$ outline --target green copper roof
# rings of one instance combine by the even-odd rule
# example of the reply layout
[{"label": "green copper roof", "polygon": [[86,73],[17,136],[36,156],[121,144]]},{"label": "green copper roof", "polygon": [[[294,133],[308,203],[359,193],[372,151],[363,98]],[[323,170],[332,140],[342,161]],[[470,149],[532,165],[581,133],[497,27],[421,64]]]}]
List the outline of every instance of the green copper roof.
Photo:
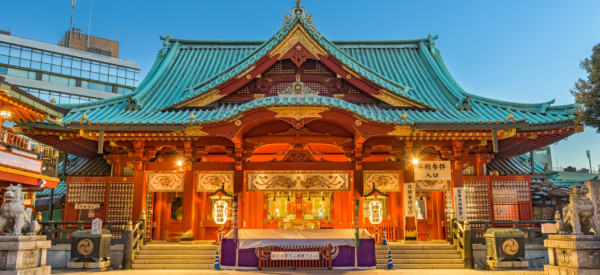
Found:
[{"label": "green copper roof", "polygon": [[[164,48],[160,50],[153,66],[139,87],[131,95],[76,105],[61,105],[72,110],[63,119],[78,123],[84,114],[89,118],[86,122],[105,124],[188,124],[191,113],[196,117],[195,123],[208,124],[226,121],[246,111],[273,106],[325,106],[350,112],[366,120],[380,123],[421,125],[432,124],[499,124],[539,125],[563,122],[573,122],[576,105],[552,106],[553,101],[537,104],[523,104],[489,99],[465,92],[450,74],[435,44],[435,37],[405,41],[349,41],[331,42],[315,29],[310,15],[303,12],[301,16],[287,17],[283,28],[266,42],[242,41],[227,42],[183,40],[164,38]],[[320,45],[343,64],[371,82],[400,96],[429,107],[425,109],[382,108],[376,105],[355,103],[329,97],[299,98],[285,98],[269,97],[242,104],[218,104],[216,108],[178,109],[174,106],[210,91],[248,69],[277,45],[296,24],[301,24]],[[406,113],[406,119],[401,118]]]}]

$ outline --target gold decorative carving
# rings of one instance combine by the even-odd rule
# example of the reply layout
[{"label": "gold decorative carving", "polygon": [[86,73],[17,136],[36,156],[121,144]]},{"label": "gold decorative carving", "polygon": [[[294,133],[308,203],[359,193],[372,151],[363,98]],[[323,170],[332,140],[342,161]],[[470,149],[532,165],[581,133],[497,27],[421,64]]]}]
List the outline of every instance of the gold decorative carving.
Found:
[{"label": "gold decorative carving", "polygon": [[420,105],[414,104],[414,103],[406,99],[390,95],[391,93],[387,91],[383,90],[380,90],[378,95],[374,95],[376,98],[395,107],[423,107]]},{"label": "gold decorative carving", "polygon": [[512,137],[516,135],[516,128],[512,128],[510,129],[504,129],[498,130],[498,136],[502,139],[504,139]]},{"label": "gold decorative carving", "polygon": [[261,99],[265,97],[265,94],[262,93],[258,93],[253,95],[255,100],[257,99]]},{"label": "gold decorative carving", "polygon": [[203,131],[201,126],[190,126],[185,128],[184,132],[186,136],[205,136],[209,134]]},{"label": "gold decorative carving", "polygon": [[213,192],[219,189],[223,188],[228,194],[233,194],[234,176],[234,171],[197,171],[196,173],[197,185],[196,192]]},{"label": "gold decorative carving", "polygon": [[516,254],[518,253],[520,248],[518,243],[514,238],[510,238],[508,239],[507,239],[503,242],[502,247],[504,253],[511,256]]},{"label": "gold decorative carving", "polygon": [[357,119],[356,121],[355,119],[355,125],[357,126],[361,126],[362,125],[362,121]]},{"label": "gold decorative carving", "polygon": [[179,105],[176,107],[202,107],[212,103],[220,99],[226,95],[221,95],[220,96],[218,88],[207,93],[190,100]]},{"label": "gold decorative carving", "polygon": [[275,112],[278,114],[274,117],[283,118],[285,117],[290,118],[297,120],[300,120],[304,118],[321,118],[320,113],[329,110],[328,108],[320,107],[297,107],[293,108],[289,107],[273,107],[268,109]]},{"label": "gold decorative carving", "polygon": [[242,121],[238,119],[237,120],[236,119],[234,123],[236,127],[237,125],[238,127],[242,125]]},{"label": "gold decorative carving", "polygon": [[417,237],[417,231],[415,230],[411,230],[413,231],[406,230],[405,233],[405,237]]},{"label": "gold decorative carving", "polygon": [[385,192],[401,192],[401,175],[400,171],[364,171],[363,174],[364,190],[364,194],[368,194],[373,191],[374,186],[378,191]]},{"label": "gold decorative carving", "polygon": [[171,173],[167,172],[160,172],[148,171],[147,177],[148,191],[157,192],[182,192],[184,188],[183,184],[184,180],[184,176],[182,172]]},{"label": "gold decorative carving", "polygon": [[248,80],[252,78],[253,77],[249,74],[247,74],[246,76],[246,80],[247,78]]},{"label": "gold decorative carving", "polygon": [[271,57],[280,54],[280,58],[282,57],[299,42],[311,53],[318,59],[319,55],[328,56],[328,52],[319,45],[304,28],[301,24],[296,24],[286,37],[270,52],[269,56]]},{"label": "gold decorative carving", "polygon": [[253,171],[247,173],[247,187],[248,191],[306,191],[311,190],[315,191],[324,190],[332,190],[345,191],[350,190],[351,179],[349,171]]},{"label": "gold decorative carving", "polygon": [[81,255],[86,256],[92,253],[94,249],[94,245],[93,243],[90,239],[86,238],[80,240],[77,245],[77,250]]},{"label": "gold decorative carving", "polygon": [[414,132],[410,126],[395,126],[393,131],[387,134],[394,136],[408,136],[412,134]]},{"label": "gold decorative carving", "polygon": [[346,94],[333,94],[333,97],[339,99],[344,99],[345,95]]}]

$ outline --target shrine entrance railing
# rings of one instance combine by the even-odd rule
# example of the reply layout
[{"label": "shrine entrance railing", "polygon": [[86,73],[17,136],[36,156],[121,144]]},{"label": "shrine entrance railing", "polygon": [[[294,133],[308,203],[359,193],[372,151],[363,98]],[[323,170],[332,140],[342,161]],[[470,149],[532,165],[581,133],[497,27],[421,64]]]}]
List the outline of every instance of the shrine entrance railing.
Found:
[{"label": "shrine entrance railing", "polygon": [[[321,246],[291,245],[283,246],[276,246],[258,247],[258,270],[265,269],[332,269],[332,248],[331,243],[327,245]],[[274,259],[273,254],[275,252],[289,252],[289,254],[299,253],[314,252],[318,252],[318,259],[284,259]]]}]

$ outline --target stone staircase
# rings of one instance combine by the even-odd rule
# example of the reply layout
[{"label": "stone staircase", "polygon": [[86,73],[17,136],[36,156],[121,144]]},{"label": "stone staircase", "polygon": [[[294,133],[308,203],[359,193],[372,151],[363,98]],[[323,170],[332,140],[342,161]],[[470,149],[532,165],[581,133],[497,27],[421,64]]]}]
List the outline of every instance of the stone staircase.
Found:
[{"label": "stone staircase", "polygon": [[[395,269],[460,269],[464,268],[464,262],[461,256],[451,244],[445,243],[440,243],[428,244],[389,244]],[[388,250],[386,245],[376,245],[376,253],[377,269],[386,269],[388,262]]]},{"label": "stone staircase", "polygon": [[214,266],[215,257],[217,250],[217,246],[204,244],[203,245],[193,244],[171,244],[165,243],[157,244],[149,243],[141,248],[134,260],[132,266],[133,269],[212,269]]}]

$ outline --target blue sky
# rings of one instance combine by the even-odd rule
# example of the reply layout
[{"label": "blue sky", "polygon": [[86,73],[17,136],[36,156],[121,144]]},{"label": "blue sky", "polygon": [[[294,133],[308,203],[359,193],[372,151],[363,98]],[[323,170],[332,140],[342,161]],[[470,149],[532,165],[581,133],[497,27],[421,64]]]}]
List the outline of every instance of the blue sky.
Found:
[{"label": "blue sky", "polygon": [[[556,104],[569,104],[574,101],[569,91],[577,79],[586,75],[579,65],[581,60],[591,55],[591,48],[600,41],[600,21],[597,13],[600,8],[600,0],[566,1],[545,0],[511,1],[449,0],[411,1],[305,0],[301,3],[314,17],[316,27],[331,40],[400,40],[426,37],[429,33],[440,35],[436,43],[453,75],[466,91],[483,96],[504,100],[531,103],[556,99]],[[121,43],[120,57],[141,63],[142,75],[147,73],[158,51],[162,46],[159,36],[169,34],[173,37],[203,40],[266,40],[282,27],[283,16],[295,4],[295,0],[276,0],[252,1],[230,0],[208,1],[94,0],[91,27],[91,35],[116,39]],[[69,27],[72,0],[24,0],[14,1],[2,0],[2,14],[0,29],[12,29],[13,35],[56,44]],[[588,167],[585,150],[590,149],[594,170],[600,165],[600,134],[589,127],[585,132],[573,136],[552,147],[554,165]],[[90,7],[90,0],[77,0],[73,25],[87,32]]]}]

